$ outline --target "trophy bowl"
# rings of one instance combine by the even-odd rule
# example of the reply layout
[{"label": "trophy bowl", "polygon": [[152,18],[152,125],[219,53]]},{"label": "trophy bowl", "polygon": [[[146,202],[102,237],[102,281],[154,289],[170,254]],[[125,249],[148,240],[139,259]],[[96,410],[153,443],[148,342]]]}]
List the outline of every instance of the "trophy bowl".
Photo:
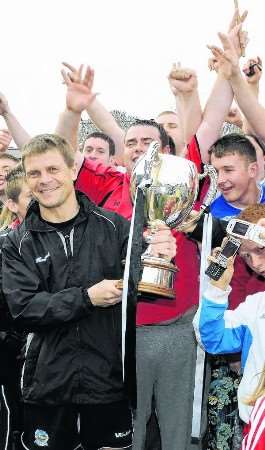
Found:
[{"label": "trophy bowl", "polygon": [[[207,200],[203,206],[205,209],[215,195],[216,189],[216,179],[208,169],[203,175],[199,175],[194,163],[184,158],[168,154],[159,153],[159,145],[156,141],[150,144],[146,153],[137,162],[132,172],[130,186],[131,195],[133,202],[135,197],[137,189],[142,189],[144,193],[144,214],[147,226],[150,228],[151,232],[155,232],[158,224],[162,222],[171,228],[181,231],[181,227],[185,222],[191,211],[197,198],[199,189],[199,180],[207,175],[211,177],[211,184],[207,196]],[[161,254],[159,258],[151,256],[150,245],[142,256],[142,265],[143,269],[141,281],[138,286],[139,293],[146,293],[151,300],[160,296],[169,298],[175,298],[176,294],[173,287],[175,274],[178,270],[176,266],[169,261]]]}]

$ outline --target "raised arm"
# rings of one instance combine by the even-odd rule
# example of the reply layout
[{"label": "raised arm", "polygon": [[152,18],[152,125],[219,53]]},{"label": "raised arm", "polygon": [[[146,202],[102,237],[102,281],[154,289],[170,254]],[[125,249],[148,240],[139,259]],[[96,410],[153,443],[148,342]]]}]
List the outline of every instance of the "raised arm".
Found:
[{"label": "raised arm", "polygon": [[176,100],[176,107],[180,120],[180,125],[183,130],[183,141],[187,144],[189,143],[196,132],[202,120],[202,113],[198,90],[197,74],[189,68],[182,68],[180,64],[176,65],[174,64],[168,77],[170,88]]},{"label": "raised arm", "polygon": [[[217,61],[216,67],[218,72],[217,78],[204,110],[202,122],[196,134],[200,146],[202,161],[207,163],[209,160],[208,150],[220,136],[220,132],[225,118],[229,111],[233,100],[233,91],[229,82],[226,77],[226,62],[224,59],[216,58],[216,47],[211,46],[209,47],[212,51],[213,55]],[[247,37],[245,33],[241,31],[242,24],[247,16],[247,12],[244,12],[240,18],[238,10],[235,10],[229,29],[229,38],[234,45],[239,59],[242,53],[242,46],[246,47],[246,41]],[[236,26],[237,20],[240,20],[240,24]]]},{"label": "raised arm", "polygon": [[[56,131],[65,136],[68,132],[68,140],[77,142],[78,127],[81,114],[81,107],[86,109],[91,119],[100,130],[111,137],[115,144],[115,158],[118,163],[122,163],[124,133],[115,120],[110,112],[100,103],[96,97],[97,94],[93,93],[94,72],[91,68],[90,70],[87,87],[90,91],[90,96],[87,92],[86,104],[82,102],[78,105],[80,92],[77,92],[77,87],[69,85],[69,81],[76,84],[82,83],[82,65],[78,70],[67,62],[62,64],[70,71],[66,74],[65,70],[62,71],[63,76],[68,88],[67,97],[67,107],[65,112],[61,116]],[[73,109],[73,101],[76,103]],[[78,114],[73,115],[74,111]],[[66,82],[65,76],[67,76],[67,80]],[[68,92],[70,88],[72,92]],[[70,110],[72,114],[68,114]]]},{"label": "raised arm", "polygon": [[219,37],[222,43],[223,49],[219,48],[215,48],[214,52],[216,57],[219,61],[223,61],[223,65],[226,67],[225,74],[226,79],[229,81],[233,90],[235,98],[241,110],[254,132],[259,135],[265,140],[265,109],[258,101],[256,96],[253,91],[246,82],[241,72],[239,65],[239,59],[234,45],[229,36],[219,33]]},{"label": "raised arm", "polygon": [[[262,62],[259,56],[255,57],[257,58],[252,58],[247,61],[243,68],[243,72],[245,75],[245,80],[247,83],[250,89],[258,100],[259,98],[259,88],[260,82],[262,75]],[[243,129],[246,134],[251,134],[255,133],[252,127],[244,116],[243,123]]]},{"label": "raised arm", "polygon": [[92,92],[94,77],[94,70],[88,66],[83,75],[83,65],[80,66],[78,70],[69,65],[64,62],[64,66],[73,68],[67,74],[64,68],[61,72],[67,88],[66,95],[66,108],[64,112],[60,114],[58,122],[55,131],[55,133],[65,138],[72,146],[76,154],[76,162],[79,170],[83,161],[83,157],[78,148],[78,137],[79,125],[82,111],[84,111],[89,103],[93,101],[96,95]]},{"label": "raised arm", "polygon": [[103,132],[112,138],[115,144],[115,159],[118,164],[123,164],[123,159],[124,137],[124,131],[120,127],[112,115],[99,101],[96,96],[86,109],[89,116],[95,125]]},{"label": "raised arm", "polygon": [[13,113],[10,108],[7,100],[5,96],[1,93],[0,94],[0,115],[2,115],[4,119],[8,129],[14,140],[16,144],[21,149],[23,145],[29,141],[31,137],[27,132],[22,126],[16,117]]}]

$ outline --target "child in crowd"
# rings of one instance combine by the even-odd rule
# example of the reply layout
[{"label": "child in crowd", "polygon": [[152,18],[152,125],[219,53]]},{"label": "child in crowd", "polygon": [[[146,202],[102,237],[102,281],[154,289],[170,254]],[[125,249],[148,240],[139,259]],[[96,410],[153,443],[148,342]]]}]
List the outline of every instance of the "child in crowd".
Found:
[{"label": "child in crowd", "polygon": [[[199,341],[207,352],[214,354],[222,354],[242,352],[242,363],[243,375],[238,392],[239,411],[242,419],[245,423],[255,427],[256,408],[260,410],[259,414],[262,415],[262,394],[264,399],[264,379],[261,375],[265,364],[265,295],[263,291],[250,296],[234,310],[228,310],[228,297],[231,290],[229,286],[234,270],[234,260],[230,258],[227,269],[218,281],[211,280],[210,284],[203,296],[202,302],[194,319],[194,327]],[[265,247],[261,246],[250,240],[242,240],[239,253],[250,269],[256,273],[260,278],[265,278]],[[243,220],[264,226],[265,206],[260,204],[248,207],[238,216]],[[255,443],[264,431],[265,424],[263,419]],[[246,439],[252,442],[252,431],[250,431],[244,442],[246,445]],[[255,447],[251,446],[243,448],[254,450],[265,447]],[[258,399],[253,410],[253,402],[257,397]]]}]

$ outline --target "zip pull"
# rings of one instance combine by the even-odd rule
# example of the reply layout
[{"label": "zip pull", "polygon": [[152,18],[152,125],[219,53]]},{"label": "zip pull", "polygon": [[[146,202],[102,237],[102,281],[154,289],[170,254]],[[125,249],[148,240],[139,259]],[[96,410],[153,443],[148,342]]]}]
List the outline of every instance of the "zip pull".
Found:
[{"label": "zip pull", "polygon": [[70,258],[72,257],[72,253],[70,241],[70,236],[68,235],[66,235],[64,236],[66,245],[67,257]]}]

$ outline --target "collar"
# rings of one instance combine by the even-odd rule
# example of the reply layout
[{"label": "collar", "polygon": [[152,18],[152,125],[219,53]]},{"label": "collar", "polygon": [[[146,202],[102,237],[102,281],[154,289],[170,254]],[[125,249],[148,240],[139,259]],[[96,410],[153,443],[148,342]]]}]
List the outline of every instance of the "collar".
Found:
[{"label": "collar", "polygon": [[[26,230],[29,231],[47,232],[48,231],[56,231],[56,229],[41,219],[40,212],[39,203],[35,200],[31,200],[30,204],[24,221]],[[77,218],[76,224],[80,223],[87,218],[87,217],[96,206],[89,200],[87,196],[80,192],[76,190],[76,195],[80,208]]]}]

